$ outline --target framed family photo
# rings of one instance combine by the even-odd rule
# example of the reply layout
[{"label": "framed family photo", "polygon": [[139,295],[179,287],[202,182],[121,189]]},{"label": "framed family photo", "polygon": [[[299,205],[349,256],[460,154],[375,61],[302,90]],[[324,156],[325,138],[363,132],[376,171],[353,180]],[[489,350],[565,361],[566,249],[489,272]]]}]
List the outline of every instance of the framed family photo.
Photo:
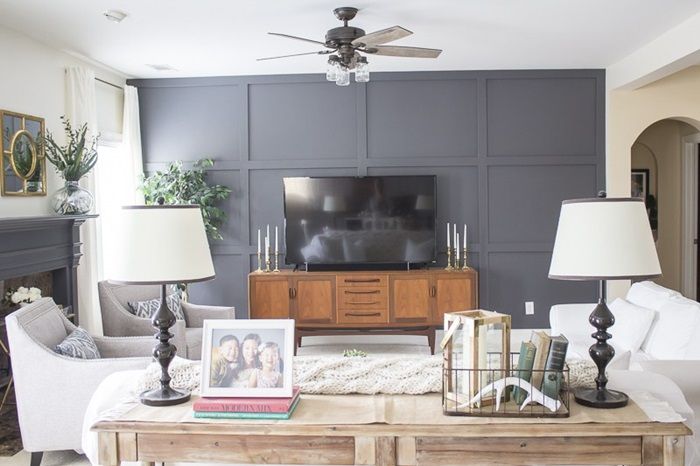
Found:
[{"label": "framed family photo", "polygon": [[294,337],[294,319],[281,320],[249,319],[251,320],[204,320],[203,330],[201,395],[205,397],[274,397],[287,398],[292,396],[292,364]]}]

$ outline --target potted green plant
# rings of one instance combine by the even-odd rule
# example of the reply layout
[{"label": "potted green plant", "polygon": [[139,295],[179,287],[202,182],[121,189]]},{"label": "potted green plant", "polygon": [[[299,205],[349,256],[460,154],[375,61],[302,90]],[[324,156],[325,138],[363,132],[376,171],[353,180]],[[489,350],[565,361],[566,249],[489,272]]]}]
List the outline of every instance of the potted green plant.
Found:
[{"label": "potted green plant", "polygon": [[64,215],[80,215],[88,213],[94,204],[94,198],[90,192],[79,185],[79,180],[91,171],[97,162],[98,156],[97,148],[98,136],[93,137],[88,141],[87,134],[88,128],[86,123],[77,129],[73,128],[68,118],[62,115],[61,120],[63,124],[66,138],[66,144],[62,146],[56,142],[51,132],[47,131],[46,136],[39,139],[40,145],[44,148],[46,157],[65,181],[65,185],[54,194],[52,201],[52,207],[56,213]]},{"label": "potted green plant", "polygon": [[165,171],[158,171],[143,179],[141,187],[144,194],[146,204],[156,204],[161,197],[166,205],[181,204],[196,204],[200,206],[207,234],[210,239],[223,239],[220,230],[227,217],[225,212],[216,206],[231,195],[231,189],[221,185],[208,185],[206,178],[206,169],[214,165],[214,161],[210,159],[202,159],[195,162],[192,169],[184,169],[181,161],[172,161]]}]

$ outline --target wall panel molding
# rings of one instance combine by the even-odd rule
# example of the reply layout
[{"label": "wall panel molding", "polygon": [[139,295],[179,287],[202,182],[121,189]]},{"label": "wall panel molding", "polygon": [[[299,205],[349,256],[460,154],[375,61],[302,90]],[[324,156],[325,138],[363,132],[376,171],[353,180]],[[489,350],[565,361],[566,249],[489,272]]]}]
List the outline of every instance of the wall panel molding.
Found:
[{"label": "wall panel molding", "polygon": [[[282,192],[280,180],[284,176],[363,176],[375,174],[437,174],[438,186],[439,250],[445,251],[444,221],[468,222],[470,230],[470,260],[479,268],[481,307],[512,314],[514,327],[548,327],[548,305],[596,298],[594,285],[550,281],[546,275],[561,199],[594,194],[605,186],[605,72],[601,70],[506,70],[391,73],[373,73],[369,83],[339,88],[319,75],[250,76],[133,80],[128,83],[139,87],[145,171],[163,169],[170,160],[183,160],[188,167],[198,158],[214,155],[217,161],[211,172],[214,180],[235,180],[235,197],[227,203],[230,219],[225,240],[211,243],[218,279],[191,287],[194,302],[235,305],[239,317],[247,316],[247,272],[255,267],[256,231],[268,223],[282,226]],[[536,299],[536,316],[524,316],[524,301]],[[440,255],[437,266],[444,266],[445,256]]]}]

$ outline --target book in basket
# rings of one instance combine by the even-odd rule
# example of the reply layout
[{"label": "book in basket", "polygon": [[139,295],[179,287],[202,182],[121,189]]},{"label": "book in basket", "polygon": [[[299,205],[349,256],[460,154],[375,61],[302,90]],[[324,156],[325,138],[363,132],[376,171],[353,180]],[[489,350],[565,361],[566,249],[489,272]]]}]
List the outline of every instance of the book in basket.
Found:
[{"label": "book in basket", "polygon": [[299,387],[294,387],[292,398],[249,398],[233,397],[201,398],[194,402],[193,406],[194,412],[246,413],[287,413],[298,398],[300,392]]}]

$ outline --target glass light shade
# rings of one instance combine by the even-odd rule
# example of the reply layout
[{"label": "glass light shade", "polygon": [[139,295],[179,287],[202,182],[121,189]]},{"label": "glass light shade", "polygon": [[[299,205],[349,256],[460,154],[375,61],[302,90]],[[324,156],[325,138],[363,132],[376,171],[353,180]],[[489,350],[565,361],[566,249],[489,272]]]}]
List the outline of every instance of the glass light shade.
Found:
[{"label": "glass light shade", "polygon": [[355,78],[356,82],[368,82],[370,79],[370,75],[368,63],[359,62],[355,69]]},{"label": "glass light shade", "polygon": [[336,81],[338,77],[339,68],[340,68],[337,62],[329,60],[326,73],[326,79],[329,81]]},{"label": "glass light shade", "polygon": [[336,84],[339,86],[348,86],[350,83],[350,72],[347,68],[343,67],[339,67],[338,76],[337,74]]},{"label": "glass light shade", "polygon": [[214,278],[215,273],[200,207],[196,205],[178,206],[132,206],[124,207],[121,212],[120,253],[115,255],[116,261],[113,280],[128,283],[148,283],[157,284],[197,282]]},{"label": "glass light shade", "polygon": [[592,280],[625,279],[661,276],[661,270],[644,202],[637,198],[596,198],[563,201],[549,273],[549,278],[568,280]]}]

